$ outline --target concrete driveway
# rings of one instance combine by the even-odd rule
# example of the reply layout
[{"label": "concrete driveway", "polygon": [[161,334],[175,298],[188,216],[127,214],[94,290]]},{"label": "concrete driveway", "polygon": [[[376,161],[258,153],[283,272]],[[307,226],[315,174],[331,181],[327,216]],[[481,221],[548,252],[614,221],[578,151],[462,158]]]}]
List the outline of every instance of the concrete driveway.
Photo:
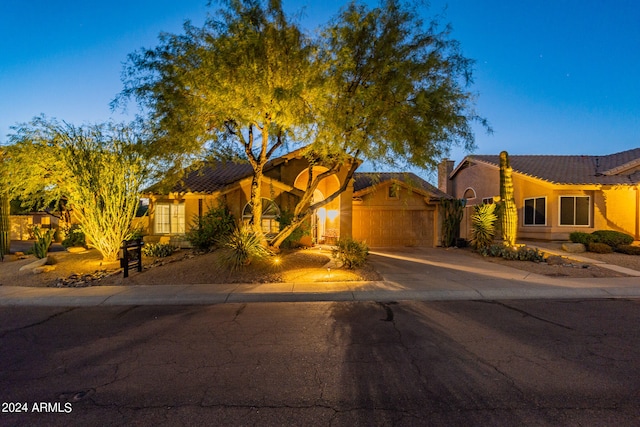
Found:
[{"label": "concrete driveway", "polygon": [[629,296],[630,291],[634,296],[639,290],[638,277],[578,279],[549,277],[486,261],[472,256],[456,248],[376,248],[371,250],[369,259],[382,276],[387,287],[400,291],[428,292],[432,295],[442,294],[443,298],[456,297],[473,299],[473,295],[484,298],[539,297],[565,297],[575,294],[576,289],[581,289],[581,293],[593,293],[593,297]]}]

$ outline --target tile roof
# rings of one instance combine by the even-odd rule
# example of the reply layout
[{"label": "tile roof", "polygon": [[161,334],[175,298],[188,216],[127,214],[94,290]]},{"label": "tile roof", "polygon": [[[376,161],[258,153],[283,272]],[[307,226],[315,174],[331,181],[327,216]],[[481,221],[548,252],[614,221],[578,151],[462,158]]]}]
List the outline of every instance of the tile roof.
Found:
[{"label": "tile roof", "polygon": [[[574,155],[509,155],[510,164],[514,171],[527,176],[558,184],[635,184],[640,183],[640,147],[626,151],[602,156]],[[499,167],[499,155],[469,155],[466,160],[483,162]]]},{"label": "tile roof", "polygon": [[413,173],[405,172],[393,172],[389,173],[354,173],[354,193],[364,190],[368,188],[384,182],[395,179],[415,188],[421,189],[430,193],[437,197],[451,198],[451,197],[434,186]]},{"label": "tile roof", "polygon": [[174,186],[171,191],[176,192],[209,193],[217,191],[233,183],[245,178],[252,176],[253,170],[250,164],[244,163],[214,161],[205,163],[202,167],[187,173],[185,177]]}]

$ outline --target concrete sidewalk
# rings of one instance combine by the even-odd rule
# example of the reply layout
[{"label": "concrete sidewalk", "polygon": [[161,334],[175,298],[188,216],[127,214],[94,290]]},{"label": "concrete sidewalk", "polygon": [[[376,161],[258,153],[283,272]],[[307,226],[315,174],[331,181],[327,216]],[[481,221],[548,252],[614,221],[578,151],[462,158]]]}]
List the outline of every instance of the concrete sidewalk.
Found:
[{"label": "concrete sidewalk", "polygon": [[285,283],[254,285],[211,285],[207,284],[189,285],[121,286],[101,286],[81,288],[35,288],[8,286],[0,286],[0,306],[63,306],[138,305],[186,305],[257,302],[365,301],[395,301],[408,300],[431,301],[458,300],[537,299],[640,298],[640,285],[637,278],[612,278],[605,283],[584,278],[582,283],[552,279],[546,284],[532,282],[530,286],[501,280],[496,280],[496,286],[460,289],[437,286],[432,289],[404,289],[387,282],[339,282],[315,284],[295,284]]},{"label": "concrete sidewalk", "polygon": [[640,277],[633,277],[572,279],[542,276],[506,266],[468,257],[454,252],[407,249],[398,251],[371,251],[371,261],[385,280],[369,282],[319,282],[251,284],[167,284],[148,286],[100,286],[80,288],[43,288],[8,286],[0,286],[0,306],[32,305],[37,306],[165,305],[182,305],[259,302],[358,301],[394,301],[409,300],[432,301],[455,300],[538,299],[640,298]]}]

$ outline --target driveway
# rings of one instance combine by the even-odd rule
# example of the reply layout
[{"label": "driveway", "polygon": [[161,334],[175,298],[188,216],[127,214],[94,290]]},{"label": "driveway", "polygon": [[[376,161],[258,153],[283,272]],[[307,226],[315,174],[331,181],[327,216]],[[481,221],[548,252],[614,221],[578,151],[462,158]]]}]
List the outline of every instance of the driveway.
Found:
[{"label": "driveway", "polygon": [[565,297],[578,289],[593,290],[594,296],[608,297],[622,295],[629,296],[629,291],[639,291],[636,277],[583,279],[559,278],[540,275],[476,258],[456,248],[445,249],[441,248],[376,248],[371,250],[369,259],[380,274],[388,287],[397,290],[440,292],[445,296],[457,295],[473,299],[473,294],[490,299],[494,294],[496,298],[522,297],[528,294],[532,297]]}]

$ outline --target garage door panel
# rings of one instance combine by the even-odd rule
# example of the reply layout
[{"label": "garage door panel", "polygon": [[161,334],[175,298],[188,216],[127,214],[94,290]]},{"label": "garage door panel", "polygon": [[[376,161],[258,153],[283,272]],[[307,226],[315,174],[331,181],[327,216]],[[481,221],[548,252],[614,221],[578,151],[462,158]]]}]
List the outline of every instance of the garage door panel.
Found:
[{"label": "garage door panel", "polygon": [[419,210],[354,209],[353,224],[354,239],[366,241],[371,247],[410,246],[432,247],[434,243],[433,234],[433,211]]}]

